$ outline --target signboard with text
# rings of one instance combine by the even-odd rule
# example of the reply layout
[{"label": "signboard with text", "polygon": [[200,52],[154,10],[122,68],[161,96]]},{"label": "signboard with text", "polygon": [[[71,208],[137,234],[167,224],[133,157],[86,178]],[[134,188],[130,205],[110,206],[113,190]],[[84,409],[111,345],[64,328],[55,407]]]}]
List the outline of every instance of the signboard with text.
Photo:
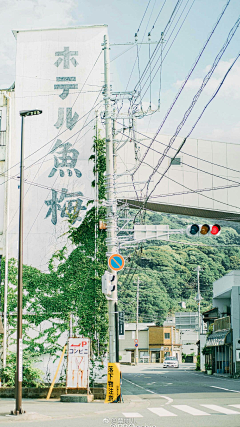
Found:
[{"label": "signboard with text", "polygon": [[[93,162],[88,162],[92,152],[96,110],[101,111],[102,91],[103,56],[102,45],[104,36],[107,32],[107,26],[100,26],[19,31],[14,32],[17,46],[15,96],[12,120],[12,147],[9,167],[14,175],[19,173],[21,119],[18,112],[22,110],[37,109],[43,110],[40,116],[26,117],[24,123],[25,177],[24,220],[27,225],[24,229],[24,264],[31,265],[42,270],[47,270],[49,260],[53,253],[66,244],[69,216],[73,225],[78,227],[86,214],[88,200],[94,199],[94,191],[91,184],[94,178],[93,171]],[[15,213],[19,207],[19,193],[18,182],[11,180],[10,184],[9,253],[10,257],[18,258],[16,242],[18,231],[18,218]]]},{"label": "signboard with text", "polygon": [[88,388],[89,380],[89,370],[90,348],[90,340],[87,338],[69,338],[68,343],[67,373],[67,388]]}]

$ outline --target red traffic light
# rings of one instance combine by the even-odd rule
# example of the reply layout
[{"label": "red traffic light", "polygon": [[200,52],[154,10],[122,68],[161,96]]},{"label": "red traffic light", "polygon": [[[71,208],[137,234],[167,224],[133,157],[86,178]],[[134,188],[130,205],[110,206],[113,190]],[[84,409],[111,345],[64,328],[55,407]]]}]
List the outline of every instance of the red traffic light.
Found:
[{"label": "red traffic light", "polygon": [[215,236],[219,235],[220,231],[221,231],[221,227],[217,224],[213,225],[211,230],[211,234]]}]

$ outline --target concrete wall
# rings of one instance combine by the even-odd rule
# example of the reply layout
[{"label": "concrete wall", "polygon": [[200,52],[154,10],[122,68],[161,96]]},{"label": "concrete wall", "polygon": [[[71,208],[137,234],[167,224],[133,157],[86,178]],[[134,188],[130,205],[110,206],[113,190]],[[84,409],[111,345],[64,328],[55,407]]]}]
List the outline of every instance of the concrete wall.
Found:
[{"label": "concrete wall", "polygon": [[238,340],[240,340],[240,286],[235,286],[232,288],[231,303],[231,322],[233,334],[233,359],[234,367],[235,367],[234,371],[240,373],[240,367],[238,362],[236,365],[236,348],[240,349],[240,344],[238,344]]},{"label": "concrete wall", "polygon": [[[224,298],[224,294],[232,289],[233,286],[237,286],[240,285],[240,270],[234,270],[229,273],[225,275],[224,276],[213,283],[213,299],[218,297]],[[226,296],[230,298],[230,295]]]},{"label": "concrete wall", "polygon": [[[211,141],[189,138],[178,156],[176,156],[181,158],[181,165],[172,165],[166,175],[162,180],[160,185],[161,192],[158,185],[159,175],[155,174],[152,178],[148,190],[148,194],[156,187],[151,196],[149,202],[168,204],[231,212],[239,212],[240,204],[240,188],[233,187],[229,188],[228,177],[239,182],[239,173],[231,171],[228,168],[239,170],[238,160],[240,156],[240,145],[216,141]],[[135,188],[138,194],[144,199],[146,190],[146,180],[151,174],[159,159],[157,152],[163,153],[165,148],[169,143],[171,136],[159,134],[152,144],[151,148],[146,155],[145,161],[141,165],[134,177],[136,183],[134,188],[131,180],[131,176],[126,174],[119,176],[118,181],[119,185],[118,190],[120,198],[136,199]],[[139,149],[138,158],[142,158],[150,142],[155,135],[142,132],[139,135],[138,130],[131,136],[139,142],[125,144],[120,150],[118,161],[119,174],[126,172],[127,167],[130,171],[135,163],[135,151]],[[164,172],[169,165],[172,158],[182,142],[182,137],[177,137],[172,146],[163,160],[158,170],[160,174]],[[217,165],[210,163],[214,160]],[[209,174],[219,175],[217,177]],[[204,197],[206,194],[208,198]]]}]

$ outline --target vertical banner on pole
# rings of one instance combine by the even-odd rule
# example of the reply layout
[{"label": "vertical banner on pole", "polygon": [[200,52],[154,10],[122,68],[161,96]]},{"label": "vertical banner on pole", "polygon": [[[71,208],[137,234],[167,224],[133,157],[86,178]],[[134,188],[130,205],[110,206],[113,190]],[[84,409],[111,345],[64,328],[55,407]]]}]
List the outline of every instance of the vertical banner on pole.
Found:
[{"label": "vertical banner on pole", "polygon": [[105,403],[112,403],[121,400],[121,392],[120,379],[121,375],[120,368],[120,363],[108,363],[107,385],[107,393]]},{"label": "vertical banner on pole", "polygon": [[83,388],[88,389],[89,379],[89,371],[90,349],[90,339],[86,338],[69,338],[68,343],[68,351],[67,374],[67,383],[66,388]]}]

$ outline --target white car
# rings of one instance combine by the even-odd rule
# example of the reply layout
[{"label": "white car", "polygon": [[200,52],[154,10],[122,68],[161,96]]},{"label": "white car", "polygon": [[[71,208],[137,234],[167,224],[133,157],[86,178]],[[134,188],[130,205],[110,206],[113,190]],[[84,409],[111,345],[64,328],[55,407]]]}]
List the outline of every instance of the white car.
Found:
[{"label": "white car", "polygon": [[165,358],[163,364],[163,368],[171,367],[178,368],[179,368],[179,363],[176,357],[170,356],[169,356]]}]

